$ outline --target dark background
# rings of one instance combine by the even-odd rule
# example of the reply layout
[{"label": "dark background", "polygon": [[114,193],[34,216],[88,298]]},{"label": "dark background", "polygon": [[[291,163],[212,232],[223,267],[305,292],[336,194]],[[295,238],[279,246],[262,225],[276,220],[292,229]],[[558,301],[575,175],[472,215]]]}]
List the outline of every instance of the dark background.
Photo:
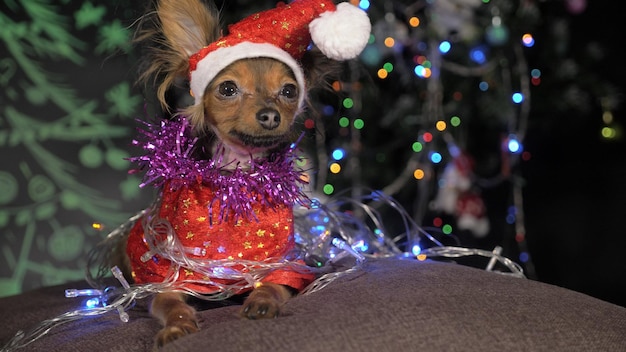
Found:
[{"label": "dark background", "polygon": [[[528,182],[525,188],[529,246],[534,258],[540,280],[560,285],[626,306],[626,265],[622,259],[626,243],[624,235],[623,216],[626,206],[626,150],[623,137],[615,141],[607,141],[600,137],[599,130],[603,127],[601,102],[597,96],[587,111],[578,112],[575,107],[559,114],[547,107],[551,102],[550,91],[568,87],[551,85],[548,91],[538,93],[544,96],[540,108],[535,109],[534,126],[528,133],[527,148],[533,152],[533,160],[523,167],[525,178]],[[608,1],[589,1],[585,13],[571,17],[571,48],[568,55],[585,66],[575,77],[584,93],[592,95],[600,90],[600,81],[619,90],[619,107],[613,111],[615,121],[622,126],[624,122],[623,94],[626,80],[626,70],[623,65],[625,55],[619,47],[626,39],[623,22],[619,19],[616,3]],[[557,3],[546,6],[546,23],[561,14]],[[596,48],[602,48],[599,58],[592,55]],[[544,45],[559,45],[553,42]]]}]

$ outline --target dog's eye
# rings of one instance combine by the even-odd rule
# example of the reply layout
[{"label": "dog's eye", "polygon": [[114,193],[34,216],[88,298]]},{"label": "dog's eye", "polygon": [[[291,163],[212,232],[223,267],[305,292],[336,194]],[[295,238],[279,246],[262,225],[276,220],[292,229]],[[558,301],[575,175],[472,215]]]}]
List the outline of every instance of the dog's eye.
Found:
[{"label": "dog's eye", "polygon": [[232,81],[226,81],[222,83],[219,86],[218,90],[221,95],[226,96],[233,96],[237,94],[239,90],[238,89],[237,85]]},{"label": "dog's eye", "polygon": [[293,84],[287,84],[283,86],[280,92],[280,95],[284,96],[284,97],[292,99],[296,97],[297,95],[297,89],[295,85]]}]

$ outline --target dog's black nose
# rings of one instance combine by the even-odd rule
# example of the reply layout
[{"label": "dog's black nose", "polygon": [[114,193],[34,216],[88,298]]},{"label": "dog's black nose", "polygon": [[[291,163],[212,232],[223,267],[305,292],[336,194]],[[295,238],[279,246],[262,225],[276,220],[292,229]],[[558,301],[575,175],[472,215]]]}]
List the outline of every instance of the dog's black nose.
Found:
[{"label": "dog's black nose", "polygon": [[256,119],[263,128],[270,130],[274,129],[279,126],[281,119],[280,114],[277,110],[269,108],[265,108],[258,111],[256,115]]}]

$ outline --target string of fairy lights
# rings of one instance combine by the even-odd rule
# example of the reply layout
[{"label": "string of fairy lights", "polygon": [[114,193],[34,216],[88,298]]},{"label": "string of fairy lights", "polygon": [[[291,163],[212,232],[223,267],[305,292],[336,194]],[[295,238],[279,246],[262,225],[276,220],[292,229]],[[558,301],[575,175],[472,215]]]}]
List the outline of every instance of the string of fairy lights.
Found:
[{"label": "string of fairy lights", "polygon": [[[480,6],[486,7],[492,18],[485,30],[484,40],[469,48],[467,55],[474,66],[468,67],[446,60],[447,55],[455,49],[456,42],[447,38],[428,38],[429,28],[437,14],[431,8],[435,1],[420,1],[405,7],[404,19],[399,20],[390,9],[389,2],[376,3],[365,0],[350,0],[353,4],[368,12],[375,5],[385,8],[386,13],[381,21],[394,22],[394,30],[384,32],[382,36],[373,31],[367,46],[361,55],[360,60],[372,68],[373,80],[381,82],[392,78],[398,64],[407,65],[390,59],[384,61],[381,51],[398,52],[408,45],[414,46],[418,53],[411,58],[413,79],[418,81],[416,85],[434,86],[443,91],[440,74],[443,68],[463,76],[474,77],[502,68],[490,58],[490,46],[511,45],[514,49],[515,71],[520,75],[508,83],[510,104],[515,112],[508,117],[506,123],[508,131],[501,144],[503,169],[501,177],[511,180],[511,201],[505,220],[514,230],[514,239],[519,251],[518,261],[525,265],[529,277],[535,277],[533,263],[527,248],[523,209],[522,183],[518,163],[530,160],[531,154],[523,148],[530,103],[530,87],[541,85],[542,75],[540,68],[527,68],[523,50],[535,47],[535,38],[529,30],[513,38],[497,1],[477,0],[472,9],[478,11]],[[465,118],[461,112],[444,112],[441,102],[431,95],[416,94],[416,99],[424,99],[425,112],[415,139],[405,146],[411,150],[411,156],[407,163],[407,171],[385,189],[396,193],[409,182],[428,183],[437,176],[436,167],[449,162],[459,154],[459,148],[454,136],[462,133]],[[368,122],[359,103],[363,91],[358,78],[349,83],[333,82],[333,89],[344,96],[337,112],[331,107],[324,108],[323,113],[333,118],[338,128],[339,138],[347,138],[346,147],[338,147],[327,151],[325,169],[320,175],[330,176],[317,180],[317,190],[325,196],[331,196],[342,188],[334,182],[345,176],[351,180],[351,188],[361,181],[356,180],[354,165],[360,157],[361,133],[366,133],[368,128],[375,129],[377,124]],[[440,217],[436,217],[431,224],[444,234],[452,234],[456,229]],[[504,88],[486,78],[480,80],[475,88],[481,92]],[[419,203],[423,209],[416,212],[415,220],[420,222],[433,190]],[[451,93],[452,99],[462,102],[464,97],[461,91]],[[317,122],[306,120],[305,127],[312,129],[316,127]]]}]

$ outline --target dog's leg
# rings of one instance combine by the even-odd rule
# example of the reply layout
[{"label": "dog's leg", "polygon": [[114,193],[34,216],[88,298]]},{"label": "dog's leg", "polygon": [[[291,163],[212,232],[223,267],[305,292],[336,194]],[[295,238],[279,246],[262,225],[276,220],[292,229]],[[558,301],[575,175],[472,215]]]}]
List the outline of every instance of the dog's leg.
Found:
[{"label": "dog's leg", "polygon": [[244,302],[240,312],[241,316],[252,320],[268,318],[274,318],[278,316],[283,305],[291,298],[293,294],[287,286],[270,283],[263,283],[252,291]]},{"label": "dog's leg", "polygon": [[158,333],[155,340],[156,345],[160,347],[187,334],[197,332],[199,329],[195,313],[195,309],[190,306],[186,303],[184,294],[177,292],[164,292],[156,295],[151,304],[151,311],[152,315],[159,319],[164,326]]}]

